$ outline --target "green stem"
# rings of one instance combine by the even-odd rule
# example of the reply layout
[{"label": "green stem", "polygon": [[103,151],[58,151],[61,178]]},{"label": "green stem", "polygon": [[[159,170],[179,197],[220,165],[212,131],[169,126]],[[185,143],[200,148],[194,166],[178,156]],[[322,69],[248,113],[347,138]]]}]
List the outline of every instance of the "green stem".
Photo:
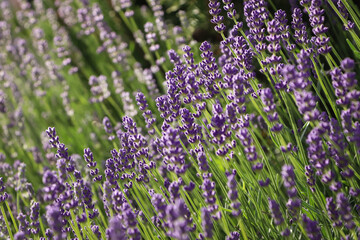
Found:
[{"label": "green stem", "polygon": [[6,215],[5,210],[2,204],[0,206],[2,214],[4,218],[8,232],[11,239],[12,240],[14,239],[13,236],[9,223],[7,219],[7,216]]},{"label": "green stem", "polygon": [[42,221],[41,216],[39,218],[40,228],[43,235],[44,238],[46,235],[45,229]]},{"label": "green stem", "polygon": [[326,89],[325,83],[316,63],[314,59],[315,58],[311,58],[311,60],[315,69],[317,75],[319,79],[319,81],[328,101],[328,103],[329,101],[336,118],[340,123],[341,121],[341,120],[337,109],[335,105],[334,106],[334,102],[329,93],[327,87]]},{"label": "green stem", "polygon": [[73,225],[73,230],[74,230],[77,237],[78,238],[83,239],[83,238],[78,227],[75,215],[73,211],[74,210],[70,210],[71,217],[72,223],[69,224]]},{"label": "green stem", "polygon": [[[353,19],[355,24],[356,24],[357,27],[360,31],[360,21],[356,14],[346,0],[341,0],[341,1],[344,5]],[[329,4],[331,1],[332,0],[328,0]]]},{"label": "green stem", "polygon": [[242,218],[241,216],[239,220],[240,230],[244,239],[247,240],[248,240],[247,234],[246,233],[246,229],[242,219]]},{"label": "green stem", "polygon": [[16,231],[17,233],[18,231],[18,229],[16,221],[13,215],[10,207],[7,201],[5,201],[5,203],[7,207],[10,217],[13,223],[14,227]]}]

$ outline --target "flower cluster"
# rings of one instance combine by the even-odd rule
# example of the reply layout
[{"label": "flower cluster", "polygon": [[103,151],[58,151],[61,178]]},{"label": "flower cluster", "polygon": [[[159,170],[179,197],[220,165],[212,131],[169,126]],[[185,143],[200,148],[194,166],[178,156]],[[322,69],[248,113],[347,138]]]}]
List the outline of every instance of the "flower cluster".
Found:
[{"label": "flower cluster", "polygon": [[360,85],[360,30],[359,9],[355,1],[339,0],[279,0],[277,6],[271,0],[209,0],[205,4],[201,1],[147,1],[114,0],[108,1],[90,0],[1,0],[0,8],[0,239],[119,239],[123,240],[156,239],[225,239],[229,240],[252,239],[360,239]]}]

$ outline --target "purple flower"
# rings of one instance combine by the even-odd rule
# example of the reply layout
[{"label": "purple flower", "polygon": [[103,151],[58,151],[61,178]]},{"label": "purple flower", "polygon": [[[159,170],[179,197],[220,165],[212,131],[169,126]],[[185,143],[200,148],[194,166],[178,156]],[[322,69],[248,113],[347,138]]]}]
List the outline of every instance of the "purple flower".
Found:
[{"label": "purple flower", "polygon": [[309,160],[313,167],[317,169],[316,174],[322,176],[322,180],[325,184],[330,183],[334,180],[334,175],[332,171],[329,167],[330,161],[327,157],[327,155],[322,143],[322,137],[329,132],[330,128],[328,122],[324,120],[325,121],[320,121],[317,126],[312,129],[309,134],[306,141],[309,145],[308,150],[308,156]]},{"label": "purple flower", "polygon": [[202,135],[201,127],[196,123],[195,122],[195,118],[194,118],[192,113],[187,109],[186,108],[182,108],[180,111],[181,115],[181,122],[183,125],[184,126],[180,126],[179,129],[184,132],[187,137],[189,143],[194,144],[194,145],[199,143],[203,136]]},{"label": "purple flower", "polygon": [[164,12],[159,0],[151,0],[150,3],[150,5],[154,14],[155,18],[156,16],[155,24],[156,22],[156,27],[159,32],[160,37],[163,42],[169,38],[168,33],[168,28],[164,20],[163,15],[164,17]]},{"label": "purple flower", "polygon": [[57,165],[59,168],[60,175],[61,175],[63,179],[66,179],[65,171],[65,169],[67,173],[73,173],[75,169],[75,164],[68,152],[68,148],[62,143],[60,143],[54,127],[53,128],[49,127],[46,131],[47,134],[50,139],[49,142],[54,148],[57,148],[57,152],[56,156],[59,160]]},{"label": "purple flower", "polygon": [[222,77],[218,69],[218,65],[216,63],[216,58],[212,55],[214,55],[212,51],[210,50],[211,48],[211,44],[206,41],[200,45],[201,56],[203,60],[199,63],[200,69],[204,70],[203,71],[203,79],[205,87],[206,85],[207,93],[203,98],[208,99],[212,98],[219,93],[217,84],[222,78]]},{"label": "purple flower", "polygon": [[97,236],[98,239],[101,239],[101,234],[99,226],[95,225],[92,225],[91,228],[92,232],[96,235],[94,236]]},{"label": "purple flower", "polygon": [[179,134],[177,129],[172,129],[171,127],[163,134],[162,138],[163,144],[164,142],[165,147],[163,151],[164,155],[164,161],[163,161],[169,171],[173,171],[177,174],[184,174],[187,169],[189,165],[185,163],[185,154],[181,145],[180,140]]},{"label": "purple flower", "polygon": [[227,121],[230,125],[232,130],[238,130],[240,126],[238,123],[238,118],[236,109],[236,105],[233,103],[228,103],[230,104],[226,105],[226,111],[225,116],[226,114]]},{"label": "purple flower", "polygon": [[[281,10],[276,11],[275,14],[274,19],[276,19],[279,23],[279,29],[278,29],[280,36],[283,41],[288,41],[290,37],[289,27],[287,24],[287,18],[286,13],[285,11],[280,9]],[[295,47],[295,45],[292,46],[288,45],[285,47],[290,51],[294,49]]]},{"label": "purple flower", "polygon": [[352,171],[349,167],[348,169],[349,161],[349,157],[345,152],[345,148],[347,147],[347,143],[346,143],[344,134],[343,134],[339,125],[336,119],[332,118],[330,122],[331,127],[329,136],[332,142],[328,141],[330,155],[334,159],[337,166],[342,169],[341,175],[347,178],[351,178],[354,174],[353,169]]},{"label": "purple flower", "polygon": [[209,4],[208,5],[210,9],[209,11],[210,15],[212,15],[211,23],[216,24],[216,25],[214,28],[216,32],[222,33],[224,32],[226,28],[224,24],[222,23],[223,19],[224,18],[220,15],[219,15],[221,12],[220,6],[220,2],[216,0],[209,0]]},{"label": "purple flower", "polygon": [[194,63],[193,53],[191,51],[191,47],[187,45],[186,45],[181,49],[186,53],[182,56],[185,58],[186,63],[188,67],[188,70],[194,73],[198,66],[198,65]]},{"label": "purple flower", "polygon": [[266,187],[270,184],[270,180],[271,179],[267,178],[264,180],[259,180],[258,182],[261,187]]},{"label": "purple flower", "polygon": [[164,219],[166,216],[166,212],[167,204],[164,198],[161,194],[153,193],[151,197],[151,202],[155,209],[157,213],[157,215],[160,219]]},{"label": "purple flower", "polygon": [[108,217],[110,216],[110,209],[112,209],[113,208],[112,197],[113,190],[109,181],[105,181],[103,184],[103,200],[102,198],[104,205],[105,211]]},{"label": "purple flower", "polygon": [[315,183],[314,171],[313,169],[310,165],[306,165],[305,168],[305,174],[307,178],[307,183],[310,187],[313,193],[315,191],[315,187],[314,189]]},{"label": "purple flower", "polygon": [[93,179],[94,182],[100,182],[102,179],[102,175],[99,174],[99,170],[97,167],[96,169],[97,163],[98,162],[94,161],[92,152],[91,151],[89,148],[85,148],[87,149],[84,149],[84,158],[87,163],[87,166],[90,170],[90,174]]},{"label": "purple flower", "polygon": [[148,107],[147,101],[145,96],[142,92],[138,92],[136,95],[136,97],[137,105],[138,105],[140,110],[144,112]]},{"label": "purple flower", "polygon": [[281,232],[281,234],[283,237],[287,237],[290,236],[291,232],[291,231],[287,228]]},{"label": "purple flower", "polygon": [[174,204],[168,205],[166,209],[166,214],[167,218],[165,222],[164,222],[166,227],[168,228],[167,235],[176,239],[182,240],[186,240],[190,238],[189,237],[188,234],[196,229],[196,225],[192,223],[193,221],[190,212],[188,208],[182,199],[181,200],[180,198],[176,200]]},{"label": "purple flower", "polygon": [[275,132],[279,132],[282,130],[283,126],[281,123],[279,123],[278,113],[276,111],[276,106],[274,100],[274,98],[272,92],[270,88],[264,88],[266,89],[262,89],[260,97],[264,105],[264,110],[267,114],[267,115],[269,122],[273,123],[273,126],[271,127],[271,131]]},{"label": "purple flower", "polygon": [[154,25],[150,22],[147,22],[144,26],[144,30],[146,34],[145,37],[146,37],[146,41],[149,46],[149,50],[152,52],[158,51],[160,47],[161,46],[157,43],[157,39],[156,34],[154,29]]},{"label": "purple flower", "polygon": [[292,16],[293,20],[292,21],[292,27],[294,30],[294,36],[296,43],[301,44],[308,44],[309,40],[308,39],[308,35],[307,33],[305,24],[303,23],[302,14],[303,16],[301,9],[299,8],[294,8]]},{"label": "purple flower", "polygon": [[62,231],[64,226],[63,217],[61,213],[61,209],[58,206],[54,205],[48,205],[46,208],[46,218],[48,223],[51,230],[54,235],[54,239],[58,240],[67,238],[66,237],[66,233]]},{"label": "purple flower", "polygon": [[39,228],[40,224],[39,223],[40,205],[38,202],[33,202],[30,208],[30,216],[32,229],[31,230],[32,234],[36,235],[37,234],[39,233]]},{"label": "purple flower", "polygon": [[229,131],[229,126],[226,122],[226,118],[221,105],[219,104],[221,103],[217,103],[213,105],[213,116],[212,116],[210,125],[211,127],[210,134],[212,138],[212,143],[217,145],[219,147],[216,153],[219,156],[224,156],[228,153],[229,149],[233,149],[233,145],[230,143],[231,131]]},{"label": "purple flower", "polygon": [[5,94],[4,92],[0,90],[0,113],[6,113],[7,109],[6,105]]},{"label": "purple flower", "polygon": [[234,18],[236,14],[236,10],[234,8],[234,3],[231,2],[231,0],[223,0],[224,6],[225,7],[223,7],[226,12],[227,10],[227,14],[228,18]]},{"label": "purple flower", "polygon": [[204,192],[205,192],[204,195],[206,202],[210,204],[214,204],[216,200],[215,197],[215,190],[214,192],[215,186],[215,182],[211,181],[209,178],[205,178],[203,183],[201,187]]},{"label": "purple flower", "polygon": [[287,193],[289,197],[289,199],[286,205],[291,216],[295,221],[297,220],[297,216],[299,212],[301,205],[301,200],[296,197],[297,195],[297,190],[295,184],[295,174],[291,165],[284,165],[282,168],[282,172],[281,172],[283,180],[284,180],[284,185],[287,190]]},{"label": "purple flower", "polygon": [[269,17],[269,13],[267,9],[267,2],[263,0],[259,1],[255,0],[249,0],[251,1],[246,1],[244,4],[244,14],[246,18],[247,26],[249,27],[250,35],[247,37],[250,39],[254,39],[257,43],[255,47],[258,52],[264,52],[266,48],[266,44],[262,42],[265,40],[265,23],[268,19]]},{"label": "purple flower", "polygon": [[212,221],[211,214],[207,208],[203,207],[201,210],[202,227],[204,231],[203,234],[205,238],[212,238],[213,234],[213,225]]},{"label": "purple flower", "polygon": [[26,240],[27,238],[25,233],[21,231],[17,232],[14,236],[14,239],[17,240]]},{"label": "purple flower", "polygon": [[59,138],[56,133],[55,127],[49,127],[46,131],[47,134],[50,139],[49,141],[53,148],[58,148],[56,147],[60,144],[59,142]]},{"label": "purple flower", "polygon": [[91,87],[91,89],[90,89],[93,96],[90,98],[90,102],[93,103],[102,102],[110,96],[110,93],[108,89],[107,79],[106,76],[102,75],[98,76],[100,77],[92,76],[90,76],[89,80],[89,84]]},{"label": "purple flower", "polygon": [[5,201],[7,200],[8,196],[7,192],[5,192],[6,187],[5,186],[3,179],[3,177],[0,177],[0,204],[1,204]]},{"label": "purple flower", "polygon": [[109,227],[106,231],[107,238],[110,240],[127,239],[126,233],[126,229],[123,225],[119,215],[116,215],[111,218],[109,222]]},{"label": "purple flower", "polygon": [[[120,187],[118,185],[119,174],[117,173],[117,169],[115,168],[115,164],[117,167],[117,161],[118,159],[115,160],[110,158],[111,159],[106,160],[105,166],[106,168],[104,172],[107,180],[111,186],[112,188],[116,188]],[[118,154],[116,151],[116,155]],[[124,164],[125,166],[125,163]]]},{"label": "purple flower", "polygon": [[201,171],[205,172],[209,170],[209,167],[206,155],[205,154],[203,151],[200,151],[197,155],[197,157],[199,168]]},{"label": "purple flower", "polygon": [[351,187],[349,191],[349,194],[354,197],[356,197],[360,195],[360,189],[357,188],[355,189]]},{"label": "purple flower", "polygon": [[338,211],[344,224],[348,229],[352,229],[356,226],[353,220],[353,217],[351,213],[351,207],[347,198],[344,193],[341,192],[337,194],[336,203],[337,203]]},{"label": "purple flower", "polygon": [[326,198],[326,207],[328,214],[328,215],[332,222],[333,220],[333,225],[334,227],[338,227],[342,226],[342,222],[340,220],[340,216],[336,206],[332,197],[328,197],[330,198]]},{"label": "purple flower", "polygon": [[60,194],[64,191],[65,191],[65,187],[63,183],[57,178],[56,173],[55,171],[46,170],[43,175],[42,180],[44,185],[45,185],[42,189],[42,196],[44,200],[46,202],[55,200],[58,196]]},{"label": "purple flower", "polygon": [[295,99],[300,113],[304,114],[304,121],[314,121],[318,119],[320,112],[316,108],[317,101],[317,97],[309,90],[311,83],[308,79],[309,75],[309,70],[311,66],[310,59],[310,55],[308,51],[301,50],[298,55],[298,72],[293,65],[286,65],[282,70],[282,75],[285,81],[289,83],[290,88],[294,91]]},{"label": "purple flower", "polygon": [[276,201],[269,198],[268,197],[269,206],[272,218],[273,218],[274,222],[275,225],[279,225],[283,223],[284,221],[282,214],[280,210],[279,204]]},{"label": "purple flower", "polygon": [[356,90],[355,87],[357,85],[356,74],[353,70],[354,68],[354,61],[349,58],[345,58],[341,63],[342,70],[338,68],[334,68],[331,73],[332,84],[335,89],[335,94],[337,97],[336,103],[344,108],[341,113],[341,116],[343,120],[344,129],[346,135],[351,132],[357,133],[352,130],[351,117],[358,119],[360,116],[360,106],[359,101],[360,95],[360,91]]},{"label": "purple flower", "polygon": [[224,81],[221,86],[222,89],[232,89],[233,87],[234,81],[236,74],[238,74],[239,71],[237,67],[234,66],[236,65],[229,63],[227,63],[223,66],[222,71],[225,76],[223,77]]},{"label": "purple flower", "polygon": [[45,234],[49,239],[52,239],[53,237],[53,231],[51,229],[47,228]]},{"label": "purple flower", "polygon": [[59,176],[62,181],[66,181],[67,180],[66,165],[66,159],[62,158],[58,159],[57,161],[56,168],[57,166]]},{"label": "purple flower", "polygon": [[[293,197],[296,196],[297,193],[295,185],[295,174],[291,165],[283,165],[281,174],[284,181],[284,186],[288,189],[288,193],[289,197]],[[295,188],[295,190],[291,190],[294,188]]]},{"label": "purple flower", "polygon": [[227,177],[227,185],[229,189],[228,194],[228,196],[231,202],[231,206],[233,210],[232,213],[232,215],[236,217],[240,215],[241,214],[240,205],[240,201],[239,203],[238,198],[237,183],[235,178],[236,176],[236,170],[233,170],[233,173],[229,174]]},{"label": "purple flower", "polygon": [[203,194],[202,194],[205,199],[205,201],[208,206],[208,210],[213,214],[215,214],[213,217],[217,218],[216,213],[217,215],[218,211],[218,206],[216,203],[216,199],[215,182],[211,180],[212,173],[206,174],[204,172],[203,177],[204,178],[203,183],[200,187],[203,191]]},{"label": "purple flower", "polygon": [[328,54],[331,50],[332,47],[330,46],[329,45],[330,38],[325,36],[328,29],[329,28],[324,25],[325,17],[321,15],[325,14],[325,10],[320,8],[321,6],[321,0],[311,0],[311,4],[309,8],[309,12],[310,24],[312,27],[312,31],[316,36],[311,39],[312,43],[317,47],[317,52],[324,55]]},{"label": "purple flower", "polygon": [[235,232],[231,232],[229,236],[226,237],[226,240],[239,240],[240,238],[240,234],[238,232],[234,231]]},{"label": "purple flower", "polygon": [[168,189],[170,193],[171,197],[171,201],[173,202],[178,198],[180,197],[180,187],[182,184],[181,180],[183,179],[179,178],[179,181],[174,181],[170,183],[172,184],[170,184]]},{"label": "purple flower", "polygon": [[[233,36],[233,41],[231,42],[231,46],[233,50],[236,54],[237,65],[243,69],[243,70],[247,70],[249,71],[253,68],[252,61],[254,55],[255,55],[254,51],[250,48],[249,44],[243,36],[235,36],[234,38]],[[241,71],[239,72],[242,74],[238,74],[237,78],[242,77],[246,77],[244,73]],[[230,53],[228,54],[232,57],[229,59],[234,59],[231,52],[229,48]],[[236,26],[235,26],[235,30],[236,30],[240,27]],[[224,49],[228,49],[228,48],[225,44]],[[235,78],[234,80],[234,84],[236,82]]]},{"label": "purple flower", "polygon": [[136,215],[133,211],[129,204],[125,202],[124,204],[123,202],[121,213],[122,211],[123,225],[125,229],[128,229],[126,231],[129,238],[130,239],[136,240],[140,240],[141,238],[140,232],[138,228],[137,227],[137,222]]},{"label": "purple flower", "polygon": [[342,2],[343,1],[339,0],[337,2],[337,6],[339,11],[343,18],[345,18],[346,22],[343,27],[344,27],[345,30],[348,31],[354,28],[355,24],[353,21],[349,20],[349,14],[346,8]]},{"label": "purple flower", "polygon": [[118,11],[123,10],[125,12],[125,16],[128,18],[132,17],[134,15],[134,11],[132,9],[131,11],[132,2],[129,0],[112,0],[112,4],[113,4],[115,10]]},{"label": "purple flower", "polygon": [[[173,122],[172,114],[170,110],[170,108],[169,97],[166,95],[164,95],[159,97],[154,101],[156,101],[156,105],[160,113],[160,117],[164,119],[167,123],[169,123]],[[176,108],[181,106],[177,104]]]},{"label": "purple flower", "polygon": [[111,134],[113,133],[113,128],[109,118],[106,115],[103,119],[102,124],[103,122],[104,129],[106,133]]},{"label": "purple flower", "polygon": [[298,219],[298,215],[300,211],[301,205],[301,200],[298,198],[291,198],[287,201],[286,206],[291,216],[293,221],[296,221]]},{"label": "purple flower", "polygon": [[304,214],[303,217],[303,221],[304,227],[308,237],[312,240],[318,240],[322,239],[321,230],[316,221],[313,221]]},{"label": "purple flower", "polygon": [[84,185],[82,189],[82,199],[78,199],[81,201],[85,204],[85,206],[88,210],[88,215],[90,219],[95,219],[99,214],[98,209],[95,208],[95,206],[92,201],[93,194],[91,190],[90,186],[86,185]]},{"label": "purple flower", "polygon": [[26,216],[22,213],[20,212],[17,217],[17,219],[19,222],[19,231],[23,233],[27,236],[29,236],[31,233],[31,229],[29,225],[30,225],[26,218]]},{"label": "purple flower", "polygon": [[[281,49],[280,42],[281,37],[280,32],[280,22],[276,19],[272,19],[274,20],[269,21],[267,26],[267,30],[269,34],[269,35],[266,36],[266,39],[269,43],[267,47],[267,50],[270,52],[268,53],[274,54],[278,53]],[[270,61],[267,62],[270,63]]]},{"label": "purple flower", "polygon": [[188,191],[186,192],[192,192],[190,191],[194,190],[195,186],[196,186],[194,182],[190,181],[189,184],[184,186],[184,190]]}]

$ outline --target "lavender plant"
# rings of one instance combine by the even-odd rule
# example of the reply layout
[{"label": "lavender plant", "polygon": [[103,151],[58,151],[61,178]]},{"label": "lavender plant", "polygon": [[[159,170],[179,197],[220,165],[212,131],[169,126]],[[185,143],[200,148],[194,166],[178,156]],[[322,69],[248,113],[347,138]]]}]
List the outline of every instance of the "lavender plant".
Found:
[{"label": "lavender plant", "polygon": [[250,0],[238,1],[225,0],[193,1],[65,0],[1,0],[0,8],[0,239],[180,239],[245,239],[360,239],[360,64],[360,6],[356,0]]}]

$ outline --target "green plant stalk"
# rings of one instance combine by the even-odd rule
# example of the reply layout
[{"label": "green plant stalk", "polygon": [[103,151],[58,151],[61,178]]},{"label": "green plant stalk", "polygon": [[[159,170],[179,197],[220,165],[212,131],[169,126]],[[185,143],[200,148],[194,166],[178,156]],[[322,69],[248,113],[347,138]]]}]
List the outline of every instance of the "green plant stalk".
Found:
[{"label": "green plant stalk", "polygon": [[[11,219],[13,223],[14,227],[17,233],[19,231],[17,225],[16,221],[13,215],[10,207],[7,201],[5,201],[5,204],[7,208]],[[4,217],[5,219],[5,216]]]},{"label": "green plant stalk", "polygon": [[[224,230],[227,234],[229,234],[229,230],[228,225],[226,219],[222,219],[222,223],[224,223],[221,225]],[[184,197],[184,199],[186,199],[190,200],[190,204],[193,208],[195,212],[197,208],[195,206],[187,192],[185,191],[184,193],[186,194],[187,198]],[[196,197],[198,200],[199,198],[202,203],[201,205],[206,206],[201,196],[199,194],[201,193],[196,192]],[[193,161],[194,163],[196,162],[189,153],[186,148],[183,142],[180,140],[182,146]],[[186,174],[184,177],[184,179],[187,185],[189,182],[189,180]],[[223,209],[220,202],[216,196],[217,202],[217,203],[220,207],[220,209]],[[225,194],[226,192],[226,191],[224,187],[223,190]],[[197,172],[199,172],[199,169],[197,169]],[[192,148],[194,149],[192,145],[191,143]],[[224,213],[221,214],[224,216]],[[179,123],[180,125],[182,124],[180,123]],[[198,223],[197,223],[198,225],[200,224]],[[176,176],[175,178],[177,178]],[[194,219],[196,219],[195,217]]]},{"label": "green plant stalk", "polygon": [[245,240],[249,240],[248,239],[245,229],[246,229],[242,219],[242,216],[240,216],[239,221],[240,230],[242,235]]},{"label": "green plant stalk", "polygon": [[125,115],[121,108],[120,107],[111,96],[108,98],[108,100],[113,107],[114,107],[117,112],[117,113],[120,118],[121,119],[124,115],[125,117]]},{"label": "green plant stalk", "polygon": [[[316,69],[316,71],[321,81],[320,81],[322,84],[322,86],[328,98],[329,98],[330,100],[329,95],[326,88],[325,88],[320,75],[319,74],[317,67],[315,64],[314,60],[312,59],[314,65]],[[338,119],[338,111],[337,113],[335,106],[334,108],[332,101],[331,104],[335,113]],[[242,35],[246,37],[245,33],[244,35],[243,33]],[[234,54],[234,53],[232,50],[233,54]],[[236,55],[235,56],[236,58]]]},{"label": "green plant stalk", "polygon": [[[124,12],[120,10],[118,14],[122,17],[121,18],[127,26],[132,32],[133,33],[140,29],[138,28],[136,23],[133,18],[134,17],[130,17],[130,21],[131,21],[130,23],[128,19],[125,15]],[[149,60],[151,64],[151,65],[155,65],[155,61],[151,53],[146,44],[140,44],[141,49],[142,49],[147,56],[149,56]],[[158,72],[155,73],[158,85],[159,89],[160,87],[160,92],[163,92],[164,90],[163,85],[162,87],[162,82],[164,82],[164,79],[162,75]]]},{"label": "green plant stalk", "polygon": [[43,235],[44,238],[46,235],[45,229],[42,221],[41,216],[39,216],[39,218],[40,228]]},{"label": "green plant stalk", "polygon": [[[274,180],[272,171],[269,164],[268,165],[269,161],[266,156],[267,155],[263,152],[262,148],[258,142],[259,141],[256,142],[257,138],[255,141],[254,137],[256,137],[257,136],[253,135],[251,131],[248,132],[250,132],[258,148],[261,149],[262,154],[269,169],[272,179],[273,180]],[[239,146],[237,143],[236,148],[238,152],[235,152],[235,154],[238,158],[239,160],[244,158],[241,157],[242,156],[245,156],[244,152],[240,149],[239,150]],[[246,171],[248,172],[252,172],[251,168],[249,165],[249,161],[245,158],[243,162],[247,168]],[[234,164],[234,166],[237,170],[237,174],[242,178],[247,178],[241,174],[242,172],[240,168],[239,168],[237,164]],[[254,174],[250,174],[252,177],[254,181],[255,186],[258,184]],[[207,121],[211,122],[210,119],[210,114],[206,109],[205,112],[205,116],[207,113],[209,120]],[[236,139],[233,133],[232,134],[232,139],[235,140],[237,140]],[[205,128],[206,129],[207,129],[205,125],[206,124],[203,124]],[[240,155],[237,153],[241,153],[241,155],[241,156]],[[226,165],[227,165],[226,161],[225,164]],[[224,94],[223,97],[225,98]],[[222,89],[220,88],[219,88],[220,90]]]},{"label": "green plant stalk", "polygon": [[[108,227],[108,225],[106,220],[104,216],[102,211],[100,209],[99,214],[103,224],[107,229]],[[97,193],[96,195],[96,190],[94,185],[92,185],[92,192],[94,193],[94,197],[97,202],[100,202],[100,198],[99,200]],[[102,192],[104,193],[103,189],[101,184],[99,184],[100,187]],[[102,230],[102,226],[98,226],[101,227]]]},{"label": "green plant stalk", "polygon": [[341,122],[341,120],[337,109],[332,100],[323,80],[323,79],[320,73],[317,65],[314,59],[315,58],[311,58],[311,60],[315,68],[316,73],[319,79],[319,81],[326,96],[328,98],[333,111],[338,121]]},{"label": "green plant stalk", "polygon": [[[353,18],[354,22],[359,30],[360,30],[360,20],[357,16],[356,14],[346,0],[341,0],[341,1],[344,5],[348,11],[351,17]],[[326,1],[331,4],[331,0]]]},{"label": "green plant stalk", "polygon": [[299,147],[300,152],[301,156],[300,158],[302,161],[303,166],[307,165],[306,164],[306,155],[303,144],[302,143],[298,133],[296,124],[293,116],[290,110],[289,103],[288,105],[287,97],[283,95],[285,94],[283,92],[281,93],[283,96],[284,102],[288,113],[290,117],[290,121],[291,123],[292,129],[294,133],[297,144]]},{"label": "green plant stalk", "polygon": [[142,201],[137,198],[137,196],[141,196],[141,194],[139,193],[137,188],[140,186],[135,182],[134,181],[134,186],[132,188],[134,194],[134,199],[143,212],[145,216],[148,220],[152,226],[161,238],[164,239],[163,232],[158,230],[158,229],[153,223],[148,215],[147,211],[146,210],[143,206]]},{"label": "green plant stalk", "polygon": [[12,240],[14,239],[13,236],[11,229],[11,228],[7,219],[7,218],[4,207],[3,208],[3,204],[0,205],[0,206],[2,214],[4,218],[8,232],[11,239]]},{"label": "green plant stalk", "polygon": [[113,124],[116,124],[117,122],[116,120],[111,113],[107,108],[103,102],[101,102],[100,105],[104,112],[109,118]]},{"label": "green plant stalk", "polygon": [[[97,236],[92,232],[89,219],[89,214],[87,210],[86,206],[84,206],[85,211],[87,218],[87,219],[84,225],[84,223],[81,223],[81,225],[84,230],[85,227],[85,229],[87,228],[88,229],[88,233],[86,235],[91,239],[92,239],[96,240],[97,238]],[[77,223],[76,220],[75,223]]]},{"label": "green plant stalk", "polygon": [[[332,8],[336,13],[343,23],[343,24],[347,24],[348,22],[341,14],[338,9],[331,0],[328,1],[328,2]],[[353,29],[349,30],[349,31],[357,46],[360,51],[360,39],[358,35],[357,35]],[[357,25],[357,26],[360,30],[359,25]]]},{"label": "green plant stalk", "polygon": [[[248,44],[253,50],[255,53],[256,51],[256,50],[252,44],[247,37],[245,33],[244,33],[241,28],[240,32],[243,37],[244,37]],[[317,92],[317,94],[320,98],[322,101],[324,105],[327,110],[328,114],[330,114],[329,110],[328,110],[324,100],[323,99],[317,90],[317,89],[315,86],[314,88]],[[264,68],[260,60],[258,58],[258,61],[262,69],[264,70]],[[232,49],[233,48],[229,47],[234,56],[237,57],[235,53]],[[233,18],[233,22],[234,21],[236,25],[237,23],[237,21],[234,16]],[[266,74],[265,74],[270,83],[271,83],[271,82],[268,75]],[[254,91],[256,91],[255,85],[252,84]],[[223,39],[225,40],[225,36],[222,34]],[[276,94],[277,96],[277,91],[273,90]],[[337,119],[339,120],[338,116],[337,114]],[[273,85],[271,84],[272,89],[273,87]],[[265,120],[267,119],[263,117]],[[327,89],[323,90],[326,91],[326,90]],[[295,57],[296,59],[296,54]],[[266,73],[265,70],[264,72]],[[263,58],[264,60],[264,57]],[[320,79],[320,76],[319,77]]]},{"label": "green plant stalk", "polygon": [[72,226],[73,224],[73,230],[74,230],[77,237],[82,240],[83,238],[81,234],[80,233],[77,223],[75,215],[72,209],[70,210],[71,218],[71,219],[73,223],[69,222]]}]

